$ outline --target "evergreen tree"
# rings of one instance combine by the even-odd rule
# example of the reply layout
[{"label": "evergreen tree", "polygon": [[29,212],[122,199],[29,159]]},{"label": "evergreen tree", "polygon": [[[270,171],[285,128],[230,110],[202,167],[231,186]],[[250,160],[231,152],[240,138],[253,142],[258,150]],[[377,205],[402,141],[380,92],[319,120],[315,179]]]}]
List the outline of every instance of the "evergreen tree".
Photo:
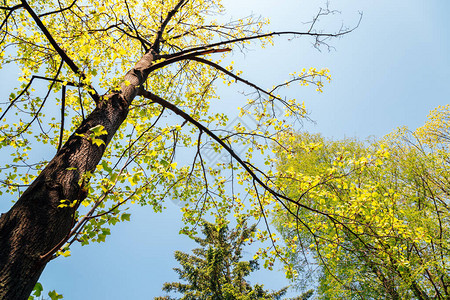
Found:
[{"label": "evergreen tree", "polygon": [[[286,293],[287,287],[275,292],[271,292],[264,290],[263,285],[256,284],[252,286],[245,278],[252,272],[259,268],[257,260],[242,261],[242,249],[247,240],[256,229],[256,224],[248,227],[246,221],[241,220],[235,229],[231,230],[225,225],[219,228],[217,225],[204,221],[203,230],[204,238],[196,237],[193,239],[202,247],[194,249],[192,255],[179,251],[175,251],[175,258],[181,264],[181,268],[174,268],[180,278],[188,283],[175,282],[163,284],[163,290],[167,292],[177,292],[184,295],[179,299],[279,299]],[[167,300],[175,298],[167,297],[156,297],[157,300]]]}]

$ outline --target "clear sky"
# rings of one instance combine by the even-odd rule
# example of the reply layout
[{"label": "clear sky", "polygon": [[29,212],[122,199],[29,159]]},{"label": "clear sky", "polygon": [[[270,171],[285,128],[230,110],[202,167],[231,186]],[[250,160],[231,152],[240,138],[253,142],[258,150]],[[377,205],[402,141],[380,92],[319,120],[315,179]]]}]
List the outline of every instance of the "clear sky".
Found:
[{"label": "clear sky", "polygon": [[[317,24],[325,30],[332,31],[343,24],[351,27],[357,23],[360,10],[365,14],[358,29],[341,39],[329,41],[336,49],[329,52],[324,47],[320,53],[311,46],[312,39],[303,38],[290,41],[277,37],[275,46],[262,50],[256,47],[244,55],[235,53],[233,58],[236,68],[244,71],[243,75],[262,86],[270,87],[287,79],[290,72],[312,67],[328,67],[333,79],[331,83],[326,85],[322,94],[318,94],[311,88],[296,87],[286,91],[286,95],[305,101],[310,116],[317,124],[305,123],[304,129],[321,133],[328,137],[341,138],[345,136],[356,136],[363,139],[369,136],[383,136],[399,126],[405,125],[413,129],[423,124],[429,111],[437,106],[449,103],[450,87],[450,24],[448,17],[449,1],[397,0],[343,0],[330,2],[330,6],[343,12]],[[167,210],[157,215],[149,207],[135,208],[131,222],[122,223],[111,229],[112,234],[105,243],[72,248],[72,257],[55,260],[48,265],[41,279],[45,289],[55,289],[69,299],[150,299],[161,294],[162,282],[178,280],[172,268],[178,265],[172,256],[175,250],[189,251],[195,244],[187,238],[177,234],[181,225],[179,207],[168,200]],[[225,3],[233,17],[245,16],[252,13],[270,18],[274,30],[292,30],[305,28],[304,22],[310,20],[325,1],[301,0],[227,0]],[[244,90],[243,86],[228,89],[221,88],[223,107],[240,107],[247,100],[235,91]],[[286,284],[280,271],[252,276],[252,282],[262,283],[271,288],[279,288]],[[2,78],[9,75],[2,71]]]}]

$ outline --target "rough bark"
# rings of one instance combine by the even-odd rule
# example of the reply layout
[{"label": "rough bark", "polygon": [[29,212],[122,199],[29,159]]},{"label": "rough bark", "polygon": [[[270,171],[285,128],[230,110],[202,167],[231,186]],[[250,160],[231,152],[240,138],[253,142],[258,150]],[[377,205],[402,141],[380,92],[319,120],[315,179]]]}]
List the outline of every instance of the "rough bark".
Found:
[{"label": "rough bark", "polygon": [[[86,193],[80,180],[85,172],[94,170],[101,159],[107,145],[127,116],[130,104],[137,94],[137,88],[147,79],[150,66],[155,58],[153,52],[148,52],[125,76],[123,81],[132,83],[122,85],[120,91],[103,97],[94,110],[82,123],[52,160],[22,195],[11,209],[0,217],[0,300],[12,300],[27,299],[49,259],[50,254],[57,251],[57,245],[67,237],[74,223],[73,216],[78,206],[60,208],[61,200],[69,200],[72,204],[76,199],[78,204],[86,197]],[[98,146],[89,141],[89,129],[102,124],[108,133],[100,138],[105,141],[105,145]]]}]

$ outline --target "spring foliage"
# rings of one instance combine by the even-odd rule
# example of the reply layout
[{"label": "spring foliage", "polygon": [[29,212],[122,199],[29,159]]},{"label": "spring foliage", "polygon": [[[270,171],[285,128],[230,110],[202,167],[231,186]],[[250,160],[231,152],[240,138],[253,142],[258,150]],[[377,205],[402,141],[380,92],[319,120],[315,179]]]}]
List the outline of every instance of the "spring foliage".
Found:
[{"label": "spring foliage", "polygon": [[[265,219],[275,203],[294,202],[279,193],[273,179],[274,173],[257,166],[253,157],[262,157],[267,167],[274,163],[273,154],[267,151],[271,142],[276,141],[280,133],[291,132],[296,122],[305,117],[303,102],[277,94],[289,85],[313,86],[320,92],[325,81],[331,81],[327,70],[296,66],[286,81],[267,89],[245,79],[229,60],[229,53],[245,52],[248,47],[273,45],[273,37],[311,37],[316,48],[326,44],[328,40],[352,31],[341,27],[337,32],[328,33],[316,29],[318,19],[333,13],[327,9],[321,10],[305,30],[269,32],[267,19],[251,16],[223,22],[224,9],[220,0],[178,0],[156,1],[116,0],[94,1],[5,0],[0,7],[0,67],[10,66],[18,70],[18,85],[12,86],[8,101],[2,104],[0,120],[0,149],[12,158],[0,167],[0,195],[12,194],[16,204],[0,218],[0,234],[5,242],[15,246],[0,252],[0,259],[6,266],[0,273],[0,278],[9,284],[3,292],[13,296],[16,288],[24,295],[30,291],[48,261],[59,256],[69,256],[72,243],[88,244],[94,242],[104,242],[115,223],[130,220],[129,207],[134,204],[152,206],[155,211],[162,211],[165,199],[175,199],[181,203],[185,226],[180,232],[195,236],[197,222],[208,214],[213,215],[220,226],[231,214]],[[251,129],[240,121],[231,125],[227,115],[212,111],[211,102],[220,100],[215,88],[219,82],[243,84],[253,93],[238,110],[241,118],[251,117],[256,123]],[[264,258],[266,267],[271,268],[275,254],[281,257],[275,236],[268,228],[255,234],[255,239],[272,242],[271,246],[258,252],[257,256]],[[209,151],[226,158],[221,160],[211,159],[205,155]],[[30,259],[40,268],[33,268],[23,262]],[[39,202],[39,217],[33,206]],[[30,246],[28,250],[21,246],[22,242]],[[46,218],[49,222],[35,221]]]},{"label": "spring foliage", "polygon": [[[320,265],[318,294],[324,299],[379,299],[384,296],[393,299],[448,299],[450,292],[450,279],[449,275],[450,251],[449,169],[450,157],[449,141],[450,133],[450,105],[432,110],[425,125],[412,132],[403,127],[380,140],[364,143],[351,139],[336,141],[327,140],[320,136],[305,133],[285,136],[295,150],[291,155],[279,152],[278,168],[285,193],[298,200],[299,205],[289,204],[297,215],[287,215],[282,207],[275,209],[276,223],[287,243],[287,251],[291,252],[291,261],[300,273],[308,269],[304,264],[307,259]],[[302,203],[313,209],[303,209]]]},{"label": "spring foliage", "polygon": [[[10,153],[13,159],[0,169],[2,176],[0,194],[20,195],[46,165],[51,157],[36,156],[32,149],[51,154],[58,150],[85,118],[102,100],[93,101],[93,95],[108,94],[130,83],[122,81],[123,76],[151,46],[166,17],[180,3],[184,3],[172,17],[158,40],[160,51],[159,59],[152,64],[152,72],[145,83],[145,88],[162,97],[186,113],[192,119],[212,129],[220,129],[215,140],[190,122],[174,116],[174,112],[143,97],[139,97],[131,104],[128,116],[110,143],[96,169],[81,174],[80,182],[88,192],[87,197],[75,203],[61,198],[61,207],[81,205],[77,215],[76,238],[69,240],[67,246],[78,240],[83,246],[92,242],[103,242],[110,231],[109,226],[131,219],[125,208],[130,204],[151,205],[157,211],[161,211],[164,199],[174,198],[182,202],[185,222],[194,224],[203,213],[211,209],[220,217],[243,211],[242,198],[239,194],[227,195],[224,187],[231,182],[230,169],[240,185],[253,180],[235,160],[220,164],[206,161],[200,152],[212,149],[216,152],[222,151],[218,139],[229,145],[237,145],[249,149],[243,159],[251,160],[254,151],[264,153],[274,132],[289,129],[292,125],[285,120],[280,120],[271,112],[274,106],[282,107],[286,115],[301,119],[304,114],[303,104],[293,99],[280,98],[276,93],[279,89],[296,82],[302,85],[314,85],[320,92],[325,80],[331,80],[327,70],[302,69],[291,74],[291,78],[273,89],[265,90],[253,85],[259,95],[240,108],[241,116],[250,115],[259,123],[254,128],[248,129],[240,123],[226,128],[229,119],[225,114],[210,112],[210,102],[218,100],[215,85],[219,80],[227,83],[244,82],[232,65],[220,67],[219,63],[229,51],[257,43],[263,47],[272,44],[273,34],[266,31],[267,20],[253,16],[224,23],[214,19],[225,12],[220,1],[201,0],[191,1],[64,1],[8,1],[8,7],[3,7],[4,21],[1,25],[0,66],[12,64],[19,68],[19,86],[14,89],[2,111],[0,146],[4,153]],[[104,128],[95,127],[84,137],[98,146],[106,144],[100,137],[105,133]],[[175,162],[175,151],[180,148],[191,155],[191,161]],[[30,15],[30,11],[34,12],[42,23],[40,27]],[[72,65],[61,57],[61,51],[70,58]],[[195,53],[182,60],[176,55]],[[58,253],[68,255],[66,246]],[[24,2],[30,9],[24,9]],[[199,50],[205,59],[201,60]]]}]

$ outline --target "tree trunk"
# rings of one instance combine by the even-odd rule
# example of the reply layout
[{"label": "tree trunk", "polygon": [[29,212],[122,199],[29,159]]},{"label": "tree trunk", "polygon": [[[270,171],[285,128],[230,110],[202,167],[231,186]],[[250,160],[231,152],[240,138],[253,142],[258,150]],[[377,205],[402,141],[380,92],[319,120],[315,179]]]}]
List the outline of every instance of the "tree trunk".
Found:
[{"label": "tree trunk", "polygon": [[[149,52],[125,75],[124,80],[132,83],[128,85],[122,85],[120,91],[104,97],[94,110],[84,121],[56,155],[22,195],[11,209],[0,217],[0,299],[4,300],[17,299],[27,299],[52,254],[58,250],[58,244],[68,236],[74,223],[74,214],[79,204],[87,195],[83,183],[79,181],[86,172],[94,170],[101,159],[107,145],[127,116],[130,104],[137,94],[137,88],[144,83],[149,74],[148,70],[154,59],[154,54]],[[108,134],[98,138],[104,139],[105,145],[97,146],[88,139],[90,129],[99,125],[103,125]],[[77,201],[73,207],[58,207],[62,200]]]}]

